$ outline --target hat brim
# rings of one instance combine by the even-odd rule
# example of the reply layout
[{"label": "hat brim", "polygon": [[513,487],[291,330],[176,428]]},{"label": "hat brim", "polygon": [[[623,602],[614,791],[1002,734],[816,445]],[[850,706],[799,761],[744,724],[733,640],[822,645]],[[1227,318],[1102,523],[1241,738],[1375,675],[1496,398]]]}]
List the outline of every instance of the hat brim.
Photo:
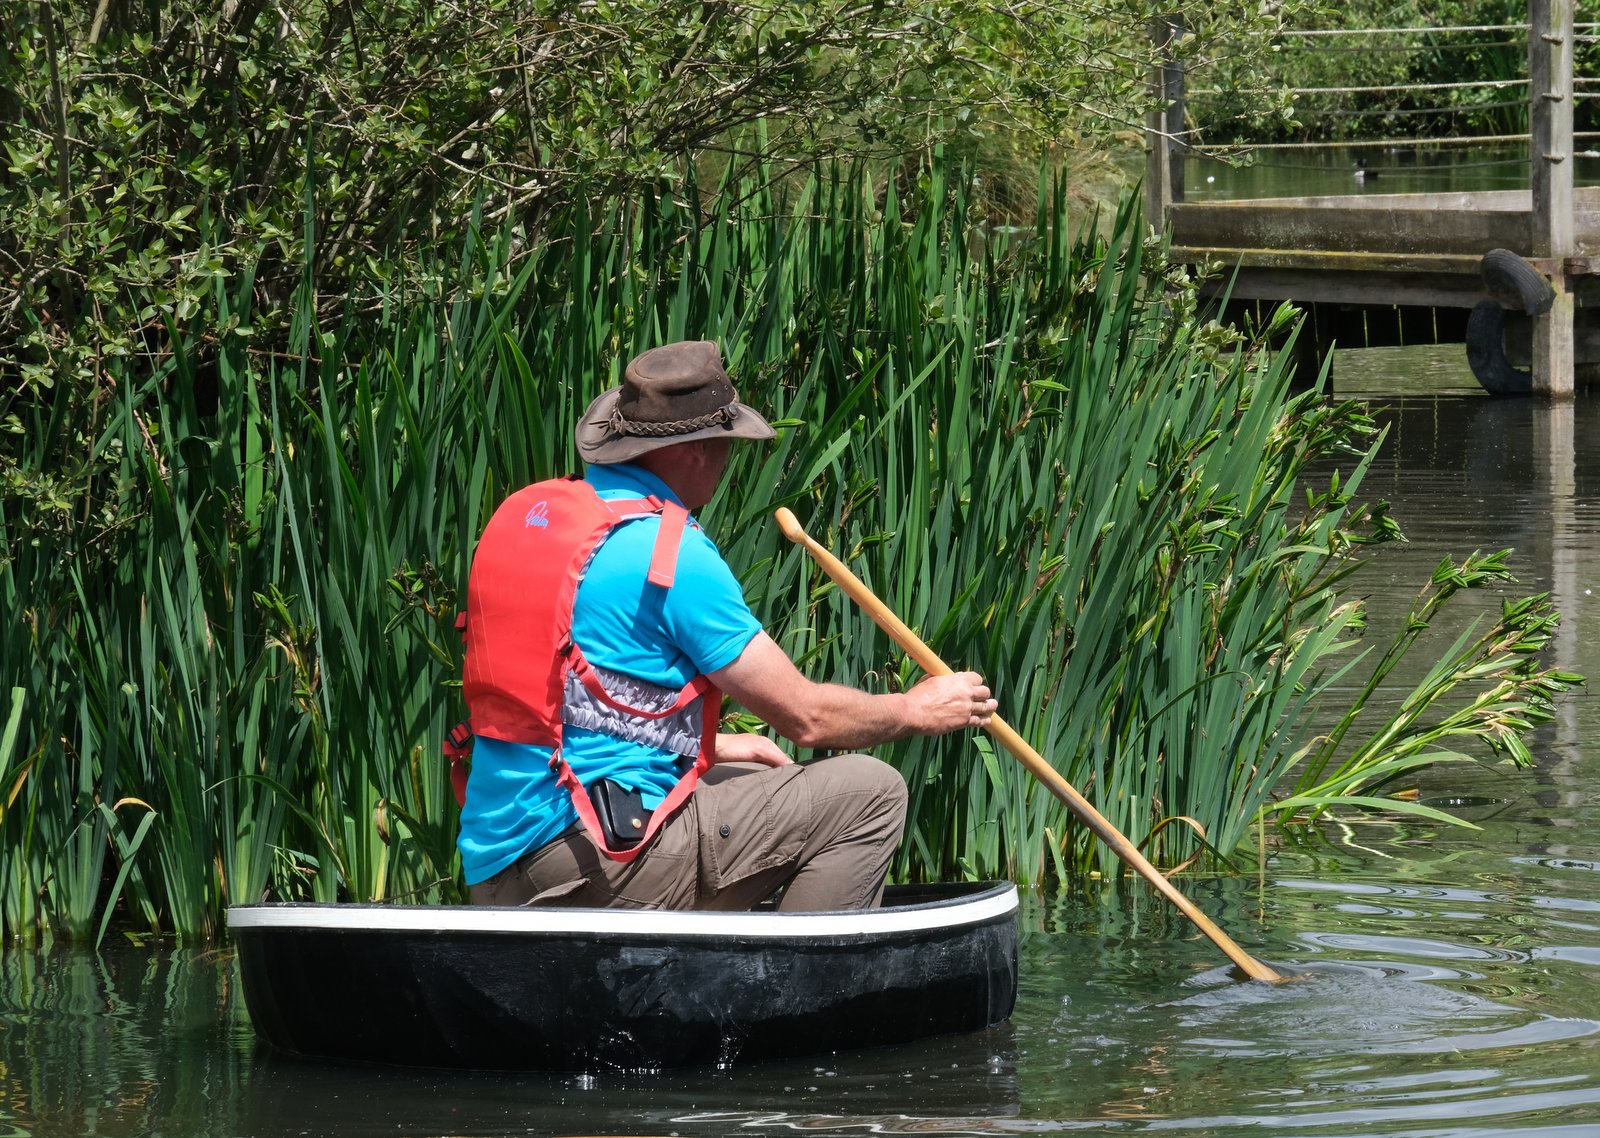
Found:
[{"label": "hat brim", "polygon": [[736,404],[734,417],[729,422],[679,435],[663,436],[618,435],[611,427],[612,416],[622,392],[622,386],[608,389],[590,403],[575,429],[575,438],[580,457],[587,463],[610,464],[625,462],[653,450],[686,442],[708,439],[739,439],[761,441],[775,439],[775,430],[759,413],[742,403]]}]

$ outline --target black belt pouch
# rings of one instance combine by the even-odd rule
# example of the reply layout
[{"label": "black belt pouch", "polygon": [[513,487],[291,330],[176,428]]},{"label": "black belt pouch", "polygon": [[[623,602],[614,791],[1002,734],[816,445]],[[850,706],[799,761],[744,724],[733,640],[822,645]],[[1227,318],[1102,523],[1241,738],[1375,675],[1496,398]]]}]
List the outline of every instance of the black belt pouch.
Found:
[{"label": "black belt pouch", "polygon": [[632,849],[641,841],[651,813],[643,808],[640,791],[626,789],[611,780],[602,779],[594,782],[587,789],[601,827],[602,835],[608,848],[615,850]]}]

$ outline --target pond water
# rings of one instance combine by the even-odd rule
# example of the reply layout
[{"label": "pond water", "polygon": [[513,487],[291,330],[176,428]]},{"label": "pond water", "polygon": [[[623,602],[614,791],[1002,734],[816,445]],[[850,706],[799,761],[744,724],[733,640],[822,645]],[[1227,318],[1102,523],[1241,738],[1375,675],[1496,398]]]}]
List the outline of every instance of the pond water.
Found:
[{"label": "pond water", "polygon": [[[1528,148],[1525,142],[1462,146],[1401,143],[1382,147],[1325,146],[1312,149],[1257,149],[1246,160],[1231,162],[1199,155],[1185,158],[1184,199],[1189,202],[1324,195],[1421,193],[1528,189],[1529,181]],[[1600,185],[1600,152],[1589,139],[1581,142],[1574,169],[1576,185]],[[1362,178],[1357,178],[1358,163],[1366,163]]]},{"label": "pond water", "polygon": [[[1463,1138],[1507,1134],[1569,1138],[1600,1134],[1600,849],[1589,830],[1600,811],[1600,756],[1586,753],[1600,726],[1595,698],[1580,689],[1535,740],[1536,769],[1445,768],[1422,777],[1420,796],[1480,825],[1477,831],[1388,819],[1345,819],[1277,847],[1263,865],[1233,877],[1183,881],[1183,887],[1252,954],[1306,977],[1281,987],[1233,981],[1216,949],[1169,909],[1135,889],[1129,899],[1025,898],[1020,1000],[1010,1023],[976,1035],[808,1061],[659,1076],[463,1075],[310,1064],[268,1053],[253,1040],[229,951],[9,952],[0,957],[0,1135],[68,1136],[487,1135],[739,1135],[908,1133]],[[1554,660],[1600,678],[1600,647],[1585,632],[1600,614],[1600,405],[1494,401],[1479,395],[1456,348],[1341,353],[1340,389],[1384,395],[1392,435],[1365,490],[1390,501],[1411,542],[1384,549],[1360,580],[1383,629],[1442,556],[1513,546],[1522,591],[1552,591],[1566,616]],[[1473,595],[1459,619],[1502,598]]]}]

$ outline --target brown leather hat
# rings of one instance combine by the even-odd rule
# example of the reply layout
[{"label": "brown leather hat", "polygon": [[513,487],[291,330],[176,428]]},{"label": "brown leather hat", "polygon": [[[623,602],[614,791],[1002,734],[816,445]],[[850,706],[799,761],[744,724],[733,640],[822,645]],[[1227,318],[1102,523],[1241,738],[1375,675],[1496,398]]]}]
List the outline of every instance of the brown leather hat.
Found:
[{"label": "brown leather hat", "polygon": [[622,385],[604,392],[591,403],[576,427],[575,436],[580,456],[588,463],[607,464],[625,462],[651,450],[688,441],[715,438],[765,440],[775,437],[775,431],[760,414],[739,402],[733,384],[724,370],[720,349],[713,341],[691,341],[662,345],[642,353],[628,364]]}]

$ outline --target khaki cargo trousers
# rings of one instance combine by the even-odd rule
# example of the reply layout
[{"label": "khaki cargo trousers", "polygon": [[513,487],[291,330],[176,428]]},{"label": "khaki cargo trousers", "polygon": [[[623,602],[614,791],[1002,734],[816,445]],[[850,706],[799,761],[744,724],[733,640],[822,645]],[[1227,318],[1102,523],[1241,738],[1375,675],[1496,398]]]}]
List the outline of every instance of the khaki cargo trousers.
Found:
[{"label": "khaki cargo trousers", "polygon": [[643,854],[626,864],[602,855],[578,824],[469,891],[473,904],[728,910],[748,909],[781,890],[780,911],[866,908],[879,904],[888,863],[898,843],[905,819],[907,792],[900,774],[886,764],[864,754],[845,754],[776,768],[747,762],[712,765],[684,806],[664,825]]}]

